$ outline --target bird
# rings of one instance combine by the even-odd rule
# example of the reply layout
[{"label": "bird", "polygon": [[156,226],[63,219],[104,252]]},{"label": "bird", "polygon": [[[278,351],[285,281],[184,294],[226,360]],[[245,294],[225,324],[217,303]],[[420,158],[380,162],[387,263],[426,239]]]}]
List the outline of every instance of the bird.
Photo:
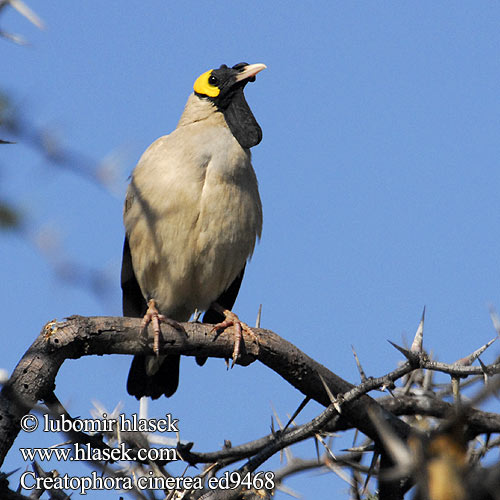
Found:
[{"label": "bird", "polygon": [[[237,331],[246,326],[231,311],[240,287],[247,262],[253,253],[256,242],[261,238],[263,216],[257,178],[251,162],[251,149],[262,141],[262,131],[245,98],[244,89],[266,65],[239,63],[231,67],[224,65],[205,72],[196,79],[177,126],[170,134],[159,138],[144,152],[132,173],[124,205],[123,216],[125,231],[121,276],[123,315],[129,317],[143,317],[143,331],[150,321],[155,332],[154,355],[134,355],[127,382],[127,392],[138,399],[145,396],[156,399],[163,395],[171,397],[178,388],[180,355],[158,355],[160,322],[166,322],[181,330],[179,323],[187,321],[195,311],[205,311],[203,321],[222,329],[234,324]],[[239,353],[239,340],[235,338],[233,364]],[[198,357],[197,361],[201,366],[207,358]]]}]

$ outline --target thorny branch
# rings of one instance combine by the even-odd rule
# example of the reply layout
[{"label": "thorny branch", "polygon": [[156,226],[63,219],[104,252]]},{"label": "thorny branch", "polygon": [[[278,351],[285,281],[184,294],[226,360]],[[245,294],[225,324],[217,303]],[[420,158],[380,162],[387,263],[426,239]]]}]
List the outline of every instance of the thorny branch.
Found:
[{"label": "thorny branch", "polygon": [[[487,498],[486,493],[497,481],[494,470],[478,467],[479,460],[495,447],[500,446],[500,439],[490,439],[491,434],[500,433],[500,415],[475,408],[465,402],[458,407],[439,398],[433,384],[425,373],[440,372],[456,379],[481,375],[490,379],[482,399],[499,386],[495,379],[491,380],[500,370],[499,360],[490,365],[470,366],[477,353],[451,364],[432,361],[424,351],[419,338],[409,350],[396,346],[408,359],[390,373],[378,378],[367,377],[355,353],[362,380],[359,385],[353,386],[313,360],[273,332],[256,329],[259,341],[247,337],[239,364],[245,365],[258,359],[287,380],[310,399],[314,399],[327,407],[322,413],[306,424],[288,426],[254,441],[238,446],[225,446],[222,450],[206,453],[193,451],[194,443],[177,443],[178,456],[189,465],[207,464],[208,468],[199,476],[209,477],[239,461],[246,460],[236,471],[241,474],[253,473],[270,457],[298,442],[312,438],[325,449],[315,460],[290,458],[285,466],[277,472],[276,488],[286,489],[282,482],[288,475],[313,468],[331,470],[347,480],[352,488],[358,488],[360,474],[367,478],[380,473],[376,457],[383,449],[390,450],[394,466],[390,474],[406,481],[406,490],[416,483],[421,496],[433,488],[431,460],[441,460],[445,450],[457,447],[461,450],[451,468],[461,480],[457,498],[466,498],[473,482],[479,474],[487,479],[482,490],[474,489],[478,499]],[[64,360],[98,354],[149,354],[152,349],[152,335],[147,338],[136,336],[140,320],[128,318],[87,318],[75,316],[64,322],[49,322],[23,357],[0,394],[0,461],[4,459],[19,431],[20,418],[40,401],[44,402],[54,419],[62,414],[71,419],[53,392],[56,375]],[[197,323],[185,323],[186,336],[164,327],[161,353],[175,353],[226,358],[231,355],[233,346],[228,336],[213,334],[210,326]],[[119,436],[112,432],[101,437],[73,432],[68,443],[87,443],[97,448],[111,447],[120,440],[132,450],[148,445],[148,436]],[[340,454],[334,454],[327,440],[333,433],[355,428],[369,437],[365,445]],[[167,476],[168,461],[145,462],[135,461],[125,468],[103,463],[92,464],[107,475],[124,476],[151,466],[157,474]],[[240,498],[243,492],[241,488],[229,491],[211,490],[186,492],[184,498]],[[367,395],[372,390],[389,390],[391,395],[375,400]],[[362,463],[365,455],[373,455],[369,466]],[[138,490],[130,492],[137,498],[147,498]],[[448,447],[437,446],[443,441],[448,443]],[[349,474],[355,474],[355,480],[349,480]],[[272,491],[263,491],[260,495],[269,495]],[[6,488],[6,478],[0,485]]]}]

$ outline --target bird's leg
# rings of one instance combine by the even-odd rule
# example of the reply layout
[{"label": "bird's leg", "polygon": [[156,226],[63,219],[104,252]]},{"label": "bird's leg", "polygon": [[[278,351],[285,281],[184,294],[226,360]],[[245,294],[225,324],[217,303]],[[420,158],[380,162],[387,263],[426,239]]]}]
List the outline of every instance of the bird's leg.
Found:
[{"label": "bird's leg", "polygon": [[158,310],[154,299],[150,299],[148,302],[148,308],[144,317],[142,321],[141,326],[142,332],[146,332],[145,331],[149,323],[152,323],[154,335],[153,348],[154,351],[157,356],[159,355],[159,339],[161,331],[160,326],[160,322],[166,320],[165,316],[161,315]]},{"label": "bird's leg", "polygon": [[143,318],[141,325],[141,331],[144,333],[149,323],[152,323],[154,335],[153,346],[153,350],[157,357],[159,356],[160,338],[161,331],[160,327],[160,323],[166,323],[180,331],[185,332],[184,328],[179,323],[160,314],[156,306],[156,302],[153,298],[148,301],[148,308]]},{"label": "bird's leg", "polygon": [[243,333],[247,333],[249,335],[258,343],[258,338],[249,326],[240,320],[236,314],[214,302],[210,307],[224,316],[225,320],[217,324],[213,327],[212,331],[223,330],[231,326],[234,326],[234,345],[231,368],[234,367],[236,361],[240,353],[241,343],[243,337]]}]

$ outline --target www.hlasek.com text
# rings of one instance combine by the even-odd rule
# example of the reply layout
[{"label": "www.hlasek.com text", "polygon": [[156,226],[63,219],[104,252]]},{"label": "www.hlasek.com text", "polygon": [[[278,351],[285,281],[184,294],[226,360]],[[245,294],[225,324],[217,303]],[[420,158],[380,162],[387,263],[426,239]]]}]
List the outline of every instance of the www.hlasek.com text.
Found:
[{"label": "www.hlasek.com text", "polygon": [[24,461],[48,461],[52,459],[59,461],[111,461],[115,462],[122,461],[175,461],[179,459],[176,448],[143,448],[131,449],[126,447],[125,443],[122,443],[117,447],[92,448],[89,443],[84,444],[74,443],[73,448],[18,448]]}]

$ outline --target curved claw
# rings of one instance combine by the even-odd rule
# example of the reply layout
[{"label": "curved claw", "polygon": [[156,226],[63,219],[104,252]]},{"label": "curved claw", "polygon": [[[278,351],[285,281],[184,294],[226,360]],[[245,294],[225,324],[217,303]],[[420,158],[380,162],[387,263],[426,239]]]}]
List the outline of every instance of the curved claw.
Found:
[{"label": "curved claw", "polygon": [[232,361],[231,368],[233,368],[240,354],[243,337],[243,331],[252,337],[258,342],[258,338],[249,326],[240,320],[237,315],[230,311],[221,307],[217,304],[213,304],[212,307],[225,316],[225,320],[224,321],[213,326],[212,331],[224,330],[230,326],[234,326],[234,347],[232,355]]},{"label": "curved claw", "polygon": [[159,356],[160,338],[161,330],[160,323],[168,324],[176,329],[185,333],[184,327],[177,322],[160,314],[156,306],[156,302],[153,298],[148,301],[148,308],[146,313],[143,318],[141,325],[141,331],[144,333],[149,323],[152,323],[154,335],[153,344],[153,350],[156,356]]}]

